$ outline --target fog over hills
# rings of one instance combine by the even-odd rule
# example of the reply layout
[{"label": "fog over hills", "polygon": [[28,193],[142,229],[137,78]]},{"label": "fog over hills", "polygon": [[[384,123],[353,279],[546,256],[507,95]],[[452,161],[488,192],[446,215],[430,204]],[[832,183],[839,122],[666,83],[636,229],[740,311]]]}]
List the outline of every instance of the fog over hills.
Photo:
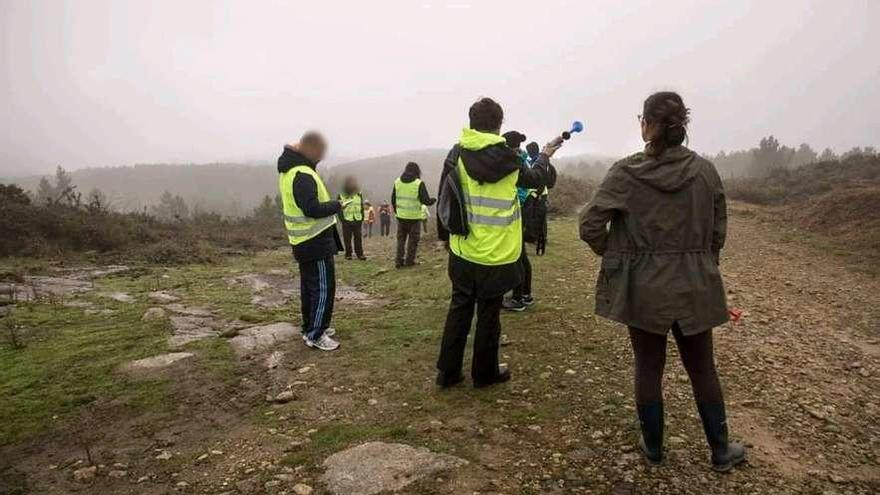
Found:
[{"label": "fog over hills", "polygon": [[[130,166],[88,168],[69,171],[78,190],[85,195],[93,189],[99,189],[108,197],[112,208],[121,211],[136,211],[155,204],[165,190],[180,196],[193,208],[234,216],[247,215],[267,194],[273,196],[277,193],[277,174],[275,162],[267,160],[262,162],[195,164],[141,164]],[[320,165],[319,170],[327,180],[329,187],[335,192],[345,176],[353,174],[360,182],[366,197],[376,201],[389,200],[394,179],[399,176],[407,162],[414,161],[420,165],[423,178],[432,194],[437,190],[441,169],[448,150],[436,148],[412,150],[340,163],[338,159],[332,159]],[[568,170],[574,173],[578,165],[609,161],[607,157],[582,154],[555,159],[554,163],[563,171]],[[9,179],[27,190],[36,191],[42,176],[29,176]]]}]

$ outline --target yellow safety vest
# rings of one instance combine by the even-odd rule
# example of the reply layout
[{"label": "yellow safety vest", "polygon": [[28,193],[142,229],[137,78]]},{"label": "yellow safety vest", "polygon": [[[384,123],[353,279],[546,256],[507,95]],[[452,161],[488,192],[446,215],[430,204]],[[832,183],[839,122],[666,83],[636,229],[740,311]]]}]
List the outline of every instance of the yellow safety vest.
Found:
[{"label": "yellow safety vest", "polygon": [[395,210],[397,218],[411,220],[418,220],[422,218],[421,205],[422,204],[419,198],[419,192],[422,181],[420,179],[416,179],[410,182],[403,182],[399,177],[394,182],[395,196]]},{"label": "yellow safety vest", "polygon": [[421,219],[426,221],[429,217],[429,210],[427,205],[422,204],[421,207]]},{"label": "yellow safety vest", "polygon": [[[468,219],[469,233],[465,236],[450,234],[450,249],[454,254],[471,262],[491,266],[509,264],[518,261],[522,248],[522,231],[520,207],[517,194],[518,169],[495,183],[480,183],[469,176],[460,157],[456,168],[461,179],[462,192]],[[495,134],[481,132],[466,128],[462,132],[460,144],[463,149],[476,151],[492,145],[505,142],[504,138]]]},{"label": "yellow safety vest", "polygon": [[357,193],[353,195],[340,194],[339,197],[341,202],[351,200],[351,203],[343,209],[343,218],[347,221],[361,221],[364,219],[363,212],[363,202],[361,193]]},{"label": "yellow safety vest", "polygon": [[315,170],[306,165],[297,165],[279,176],[279,187],[282,200],[284,223],[290,244],[298,245],[316,236],[336,224],[336,215],[320,218],[307,217],[297,203],[293,194],[293,183],[297,174],[301,173],[311,176],[316,183],[318,200],[323,203],[331,200],[330,195],[324,183]]}]

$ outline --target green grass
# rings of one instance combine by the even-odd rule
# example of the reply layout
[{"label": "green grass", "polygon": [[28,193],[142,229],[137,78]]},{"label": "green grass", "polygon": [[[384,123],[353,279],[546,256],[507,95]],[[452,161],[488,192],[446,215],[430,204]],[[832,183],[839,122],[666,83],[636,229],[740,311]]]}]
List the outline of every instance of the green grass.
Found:
[{"label": "green grass", "polygon": [[[145,411],[160,408],[171,392],[167,380],[133,380],[113,371],[121,363],[167,351],[167,324],[140,322],[144,310],[151,306],[144,295],[152,290],[172,290],[182,295],[186,304],[216,309],[220,318],[252,322],[299,321],[298,303],[275,309],[254,307],[248,287],[231,287],[226,280],[237,275],[286,268],[294,277],[297,271],[287,248],[247,257],[229,257],[219,263],[172,267],[145,266],[130,273],[98,279],[96,291],[84,297],[96,306],[114,309],[115,315],[86,315],[82,309],[35,303],[15,311],[14,323],[25,328],[25,349],[0,348],[0,393],[10,399],[0,403],[0,415],[11,420],[0,423],[0,444],[20,440],[53,427],[95,401],[122,398],[127,404]],[[404,384],[395,391],[379,390],[376,394],[399,403],[418,404],[418,416],[446,417],[468,409],[490,428],[514,420],[535,423],[556,421],[571,410],[563,396],[531,399],[527,407],[508,406],[510,391],[506,388],[478,391],[466,387],[454,393],[433,393],[433,368],[448,304],[449,282],[446,273],[446,253],[425,239],[420,249],[421,266],[409,269],[393,270],[393,242],[389,239],[373,240],[368,246],[369,262],[337,262],[338,285],[352,285],[384,301],[378,305],[338,305],[333,320],[350,352],[328,356],[326,362],[340,374],[356,373],[378,387],[391,380]],[[586,259],[577,243],[570,242],[572,223],[566,220],[551,223],[550,256],[532,258],[536,273],[546,274],[535,279],[539,303],[525,319],[522,315],[503,315],[504,332],[521,343],[502,349],[503,361],[510,362],[524,383],[544,382],[541,366],[524,366],[539,355],[564,357],[570,350],[556,338],[531,338],[535,332],[570,331],[572,324],[559,317],[564,312],[587,315],[590,311],[589,291],[593,280],[577,279],[575,267]],[[320,458],[333,446],[365,439],[413,439],[408,411],[394,411],[360,424],[322,425],[308,449],[296,454],[297,463],[306,457]],[[234,385],[242,368],[224,339],[209,339],[186,346],[199,355],[195,369],[226,385]],[[126,306],[96,296],[100,291],[124,291],[137,297],[139,302]],[[449,441],[448,449],[466,451],[475,447],[465,442],[434,438],[432,449]],[[581,347],[590,354],[607,352],[605,344],[590,342]],[[16,260],[16,268],[29,263]],[[469,365],[470,349],[464,366]]]},{"label": "green grass", "polygon": [[21,328],[23,348],[13,348],[5,338],[0,346],[0,397],[4,398],[0,403],[0,445],[50,428],[66,415],[101,398],[126,396],[135,404],[149,404],[158,402],[165,389],[161,381],[144,381],[134,384],[116,375],[113,370],[122,362],[147,356],[165,350],[166,332],[162,325],[142,323],[137,309],[116,305],[118,311],[112,318],[102,315],[86,315],[82,309],[40,304],[32,304],[18,310],[7,320]]}]

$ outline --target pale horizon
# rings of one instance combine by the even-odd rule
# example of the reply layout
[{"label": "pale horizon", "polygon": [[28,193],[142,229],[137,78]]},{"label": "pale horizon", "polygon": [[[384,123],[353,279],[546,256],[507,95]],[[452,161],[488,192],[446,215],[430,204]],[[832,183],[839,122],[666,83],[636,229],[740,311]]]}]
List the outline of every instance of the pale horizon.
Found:
[{"label": "pale horizon", "polygon": [[880,5],[867,0],[712,3],[699,1],[631,2],[493,2],[341,2],[327,3],[162,1],[147,3],[112,1],[72,2],[0,0],[0,69],[3,79],[0,149],[0,177],[48,173],[58,164],[70,169],[151,163],[272,162],[282,147],[308,128],[324,130],[331,142],[331,162],[375,156],[404,150],[449,147],[466,123],[467,108],[478,96],[492,96],[505,107],[505,129],[516,129],[542,143],[577,119],[586,122],[587,132],[569,141],[561,156],[587,152],[616,157],[640,148],[636,117],[647,94],[664,88],[679,91],[692,111],[690,146],[702,153],[749,148],[770,133],[791,147],[806,142],[818,151],[829,147],[840,153],[856,146],[877,146],[880,133],[880,33]]}]

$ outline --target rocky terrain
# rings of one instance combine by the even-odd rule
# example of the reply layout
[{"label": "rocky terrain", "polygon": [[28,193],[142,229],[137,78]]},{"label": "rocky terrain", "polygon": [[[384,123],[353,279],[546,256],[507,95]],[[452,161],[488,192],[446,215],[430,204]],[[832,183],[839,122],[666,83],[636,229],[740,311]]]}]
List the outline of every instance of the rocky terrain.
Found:
[{"label": "rocky terrain", "polygon": [[0,433],[0,493],[241,494],[520,494],[586,493],[735,494],[873,494],[880,488],[880,282],[776,221],[763,208],[733,204],[729,243],[721,259],[731,306],[742,310],[743,318],[716,330],[716,352],[728,402],[732,436],[749,445],[749,463],[728,475],[713,474],[686,375],[671,345],[664,386],[667,403],[667,459],[662,467],[646,467],[635,449],[636,427],[631,391],[632,361],[624,329],[592,315],[597,259],[577,239],[571,218],[552,223],[547,257],[535,258],[537,306],[522,314],[505,315],[503,358],[515,374],[510,384],[479,391],[465,386],[442,392],[433,387],[434,365],[448,294],[443,250],[424,242],[421,265],[411,270],[393,271],[390,239],[367,240],[368,262],[339,262],[340,291],[334,323],[343,348],[329,355],[306,349],[298,334],[297,282],[286,249],[205,265],[177,267],[38,267],[0,287],[5,316],[0,327],[11,339],[0,346],[0,393],[10,401],[0,408],[6,425]]}]

